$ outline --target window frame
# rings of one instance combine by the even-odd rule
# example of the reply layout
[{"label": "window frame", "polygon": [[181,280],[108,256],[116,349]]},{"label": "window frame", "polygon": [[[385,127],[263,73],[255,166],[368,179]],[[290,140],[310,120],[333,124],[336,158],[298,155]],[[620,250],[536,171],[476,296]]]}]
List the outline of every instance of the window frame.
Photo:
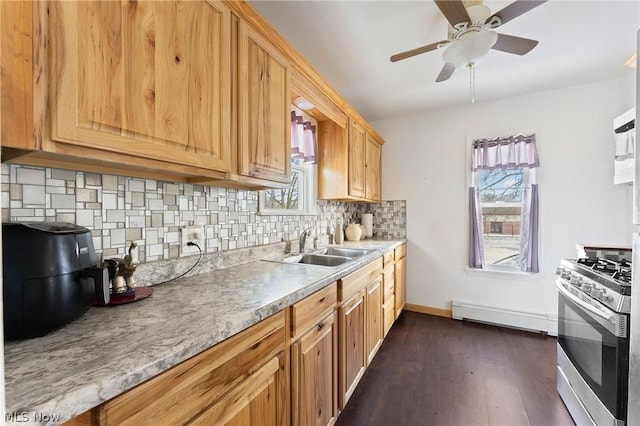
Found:
[{"label": "window frame", "polygon": [[286,216],[297,215],[301,216],[308,215],[316,215],[317,185],[317,165],[310,163],[297,164],[292,161],[291,168],[291,172],[298,174],[298,209],[268,209],[264,207],[265,203],[265,193],[274,189],[263,190],[259,191],[258,198],[258,215],[266,216],[271,215],[281,215]]},{"label": "window frame", "polygon": [[[518,265],[511,266],[505,265],[500,265],[484,263],[482,269],[486,271],[500,272],[519,273],[526,274],[526,272],[521,271]],[[513,167],[523,170],[523,188],[535,183],[536,183],[536,170],[525,167]],[[522,201],[517,202],[480,202],[482,208],[487,207],[495,207],[502,206],[506,207],[518,205],[518,206],[522,206]],[[480,171],[472,171],[472,182],[474,182],[477,187],[479,187]],[[487,235],[483,230],[483,241]],[[519,250],[517,254],[521,254]],[[521,211],[520,216],[523,215]]]},{"label": "window frame", "polygon": [[[467,265],[464,269],[468,274],[482,276],[488,276],[492,274],[497,277],[513,276],[528,277],[526,276],[537,277],[542,274],[542,266],[539,272],[529,272],[521,271],[518,266],[511,266],[487,264],[485,263],[482,268],[472,268]],[[468,186],[479,187],[479,172],[472,169],[472,156],[468,153],[473,150],[473,138],[466,136],[466,140],[469,151],[465,150],[466,156],[466,170]],[[523,179],[523,185],[528,186],[538,183],[537,172],[537,168],[533,168],[523,167],[524,172]],[[466,191],[467,207],[469,204],[468,191]],[[467,240],[471,229],[467,228],[466,236]],[[508,131],[502,133],[510,134]],[[521,205],[520,201],[518,204]]]}]

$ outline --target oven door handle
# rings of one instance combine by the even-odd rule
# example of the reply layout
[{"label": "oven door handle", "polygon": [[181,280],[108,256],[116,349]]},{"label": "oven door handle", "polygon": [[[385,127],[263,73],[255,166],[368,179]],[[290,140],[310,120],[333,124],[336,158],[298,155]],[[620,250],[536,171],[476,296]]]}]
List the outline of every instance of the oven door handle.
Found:
[{"label": "oven door handle", "polygon": [[558,279],[556,283],[558,290],[566,297],[575,303],[580,307],[586,310],[611,323],[616,323],[616,315],[601,311],[601,310],[584,301],[575,295],[565,288],[560,279]]}]

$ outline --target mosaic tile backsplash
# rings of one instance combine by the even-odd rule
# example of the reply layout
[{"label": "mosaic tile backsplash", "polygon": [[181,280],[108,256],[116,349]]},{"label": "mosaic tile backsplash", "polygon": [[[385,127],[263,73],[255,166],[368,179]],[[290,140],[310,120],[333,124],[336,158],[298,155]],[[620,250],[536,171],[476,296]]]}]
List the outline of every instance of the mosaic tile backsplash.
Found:
[{"label": "mosaic tile backsplash", "polygon": [[179,257],[180,228],[189,225],[204,226],[205,242],[204,252],[208,253],[289,241],[296,241],[302,229],[313,227],[322,245],[329,242],[328,233],[338,218],[359,222],[361,213],[374,213],[373,233],[375,238],[406,238],[406,201],[385,201],[379,204],[349,203],[319,200],[317,204],[317,214],[312,216],[287,216],[261,215],[258,211],[258,192],[182,183],[176,183],[111,175],[15,165],[4,163],[2,167],[2,221],[55,221],[75,223],[92,230],[94,247],[104,258],[124,256],[131,241],[137,242],[140,263]]}]

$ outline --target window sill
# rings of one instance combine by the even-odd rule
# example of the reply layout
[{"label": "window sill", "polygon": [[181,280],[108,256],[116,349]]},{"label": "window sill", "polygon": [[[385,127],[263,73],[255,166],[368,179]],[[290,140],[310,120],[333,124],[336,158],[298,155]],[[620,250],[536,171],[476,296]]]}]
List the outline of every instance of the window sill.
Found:
[{"label": "window sill", "polygon": [[485,278],[494,278],[508,280],[531,281],[540,281],[545,277],[540,273],[532,273],[513,270],[484,268],[480,269],[464,267],[466,275]]}]

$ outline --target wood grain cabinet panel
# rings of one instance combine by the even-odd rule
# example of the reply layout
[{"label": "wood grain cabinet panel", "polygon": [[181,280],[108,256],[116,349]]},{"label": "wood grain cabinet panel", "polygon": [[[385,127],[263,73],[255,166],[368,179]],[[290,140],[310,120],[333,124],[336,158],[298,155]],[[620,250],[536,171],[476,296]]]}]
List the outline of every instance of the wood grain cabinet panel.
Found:
[{"label": "wood grain cabinet panel", "polygon": [[350,119],[349,128],[349,146],[348,151],[349,165],[348,180],[349,196],[359,198],[365,198],[366,172],[366,135],[365,131],[359,124]]},{"label": "wood grain cabinet panel", "polygon": [[382,148],[381,144],[377,141],[367,132],[366,145],[365,183],[365,198],[370,201],[381,201],[381,154]]},{"label": "wood grain cabinet panel", "polygon": [[344,409],[348,401],[355,389],[365,371],[367,360],[365,352],[365,292],[364,289],[355,294],[339,308],[339,409]]},{"label": "wood grain cabinet panel", "polygon": [[395,276],[395,300],[396,318],[399,316],[406,303],[406,259],[405,255],[406,251],[406,244],[404,244],[396,249]]},{"label": "wood grain cabinet panel", "polygon": [[338,382],[337,353],[338,337],[335,311],[328,316],[322,319],[298,341],[292,345],[292,420],[294,425],[299,426],[315,425],[320,426],[329,426],[335,423],[337,412],[337,386]]},{"label": "wood grain cabinet panel", "polygon": [[84,146],[141,157],[226,172],[230,169],[231,86],[230,81],[231,16],[229,8],[219,1],[138,1],[50,2],[47,21],[49,45],[49,80],[51,139],[73,145]]},{"label": "wood grain cabinet panel", "polygon": [[366,314],[366,342],[367,366],[371,363],[382,343],[383,339],[383,294],[382,275],[378,275],[366,288],[366,302],[365,306]]},{"label": "wood grain cabinet panel", "polygon": [[290,89],[289,62],[279,50],[248,23],[240,19],[238,23],[238,53],[239,131],[239,173],[243,175],[277,182],[288,183],[290,178]]}]

